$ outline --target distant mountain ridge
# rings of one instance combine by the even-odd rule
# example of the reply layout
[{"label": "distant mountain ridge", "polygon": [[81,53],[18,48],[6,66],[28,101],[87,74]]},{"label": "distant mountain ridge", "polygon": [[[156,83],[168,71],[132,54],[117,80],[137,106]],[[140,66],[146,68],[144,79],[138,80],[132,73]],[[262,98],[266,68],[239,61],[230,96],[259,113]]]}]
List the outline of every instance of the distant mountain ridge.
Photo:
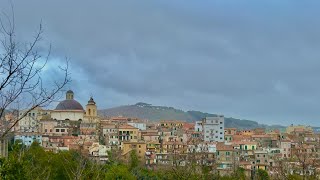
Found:
[{"label": "distant mountain ridge", "polygon": [[[151,104],[140,102],[133,105],[126,105],[98,111],[99,115],[104,116],[115,116],[136,117],[142,119],[147,119],[151,121],[166,120],[184,120],[188,122],[192,122],[200,120],[206,117],[213,117],[218,115],[216,114],[205,113],[200,111],[185,111],[173,108],[174,107],[158,106],[154,106]],[[277,125],[273,126],[264,125],[251,120],[243,120],[230,117],[225,117],[225,127],[229,128],[230,127],[235,127],[241,129],[264,128],[284,128],[284,126]]]}]

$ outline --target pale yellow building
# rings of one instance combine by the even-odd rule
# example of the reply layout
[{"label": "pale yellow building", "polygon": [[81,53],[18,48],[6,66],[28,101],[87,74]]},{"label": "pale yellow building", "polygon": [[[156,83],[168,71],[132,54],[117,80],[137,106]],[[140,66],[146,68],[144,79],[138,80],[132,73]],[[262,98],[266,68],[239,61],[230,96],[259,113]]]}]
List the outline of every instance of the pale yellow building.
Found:
[{"label": "pale yellow building", "polygon": [[143,160],[147,149],[147,145],[144,141],[140,141],[134,142],[126,141],[128,142],[123,142],[123,148],[122,153],[123,151],[122,155],[126,157],[128,157],[128,156],[132,150],[135,150],[139,159],[142,160]]},{"label": "pale yellow building", "polygon": [[126,125],[120,125],[118,128],[118,133],[119,141],[127,141],[136,142],[141,139],[141,134],[139,133],[139,129],[134,127],[130,125],[124,124]]}]

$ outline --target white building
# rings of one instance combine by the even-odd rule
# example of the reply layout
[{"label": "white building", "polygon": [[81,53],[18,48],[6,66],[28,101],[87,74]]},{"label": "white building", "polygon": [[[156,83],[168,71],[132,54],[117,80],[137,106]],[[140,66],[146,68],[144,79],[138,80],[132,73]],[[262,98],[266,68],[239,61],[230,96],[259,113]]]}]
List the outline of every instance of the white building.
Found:
[{"label": "white building", "polygon": [[213,142],[224,142],[224,116],[219,116],[215,117],[208,117],[203,119],[202,124],[203,122],[203,127],[204,141]]},{"label": "white building", "polygon": [[196,121],[195,124],[195,131],[198,132],[202,132],[203,131],[203,127],[202,123],[204,122],[200,121]]},{"label": "white building", "polygon": [[26,110],[19,111],[19,118],[21,118],[18,123],[19,127],[18,130],[19,128],[18,132],[39,132],[39,121],[45,111],[44,112],[40,107],[34,109],[29,112]]},{"label": "white building", "polygon": [[104,145],[100,145],[99,143],[93,143],[91,147],[89,147],[89,154],[91,157],[95,157],[96,158],[102,162],[104,162],[108,161],[108,151],[112,150],[111,149]]},{"label": "white building", "polygon": [[146,130],[146,123],[138,122],[129,122],[131,123],[126,123],[128,124],[139,129],[140,130]]}]

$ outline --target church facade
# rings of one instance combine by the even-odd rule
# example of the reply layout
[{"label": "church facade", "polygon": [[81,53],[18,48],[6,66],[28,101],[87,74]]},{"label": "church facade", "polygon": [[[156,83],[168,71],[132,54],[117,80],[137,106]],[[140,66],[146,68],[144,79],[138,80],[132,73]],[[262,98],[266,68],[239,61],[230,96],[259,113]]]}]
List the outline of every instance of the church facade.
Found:
[{"label": "church facade", "polygon": [[84,110],[83,106],[77,101],[74,99],[74,95],[73,91],[69,90],[66,94],[66,99],[60,102],[56,107],[51,113],[51,118],[55,120],[62,120],[79,121],[92,122],[96,122],[97,120],[97,107],[95,102],[92,97],[89,100],[87,105],[86,106],[86,110]]}]

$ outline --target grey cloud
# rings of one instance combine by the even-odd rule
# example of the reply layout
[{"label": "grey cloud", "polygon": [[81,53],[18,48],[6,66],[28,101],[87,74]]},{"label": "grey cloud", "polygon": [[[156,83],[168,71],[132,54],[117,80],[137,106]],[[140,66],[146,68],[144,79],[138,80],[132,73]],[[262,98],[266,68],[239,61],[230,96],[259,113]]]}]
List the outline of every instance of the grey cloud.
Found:
[{"label": "grey cloud", "polygon": [[318,2],[270,1],[261,2],[251,1],[199,1],[195,2],[177,1],[101,1],[97,2],[77,1],[15,1],[14,5],[19,35],[22,39],[29,36],[42,18],[45,30],[45,40],[53,44],[53,56],[58,59],[67,56],[71,58],[73,82],[69,87],[74,89],[83,104],[91,93],[97,97],[98,104],[103,108],[118,105],[144,101],[161,105],[176,106],[183,109],[193,109],[252,119],[265,123],[281,123],[285,124],[298,123],[315,123],[320,117],[318,110],[320,86],[318,82],[320,65],[318,49],[320,48],[320,23],[317,21],[320,15]]}]

